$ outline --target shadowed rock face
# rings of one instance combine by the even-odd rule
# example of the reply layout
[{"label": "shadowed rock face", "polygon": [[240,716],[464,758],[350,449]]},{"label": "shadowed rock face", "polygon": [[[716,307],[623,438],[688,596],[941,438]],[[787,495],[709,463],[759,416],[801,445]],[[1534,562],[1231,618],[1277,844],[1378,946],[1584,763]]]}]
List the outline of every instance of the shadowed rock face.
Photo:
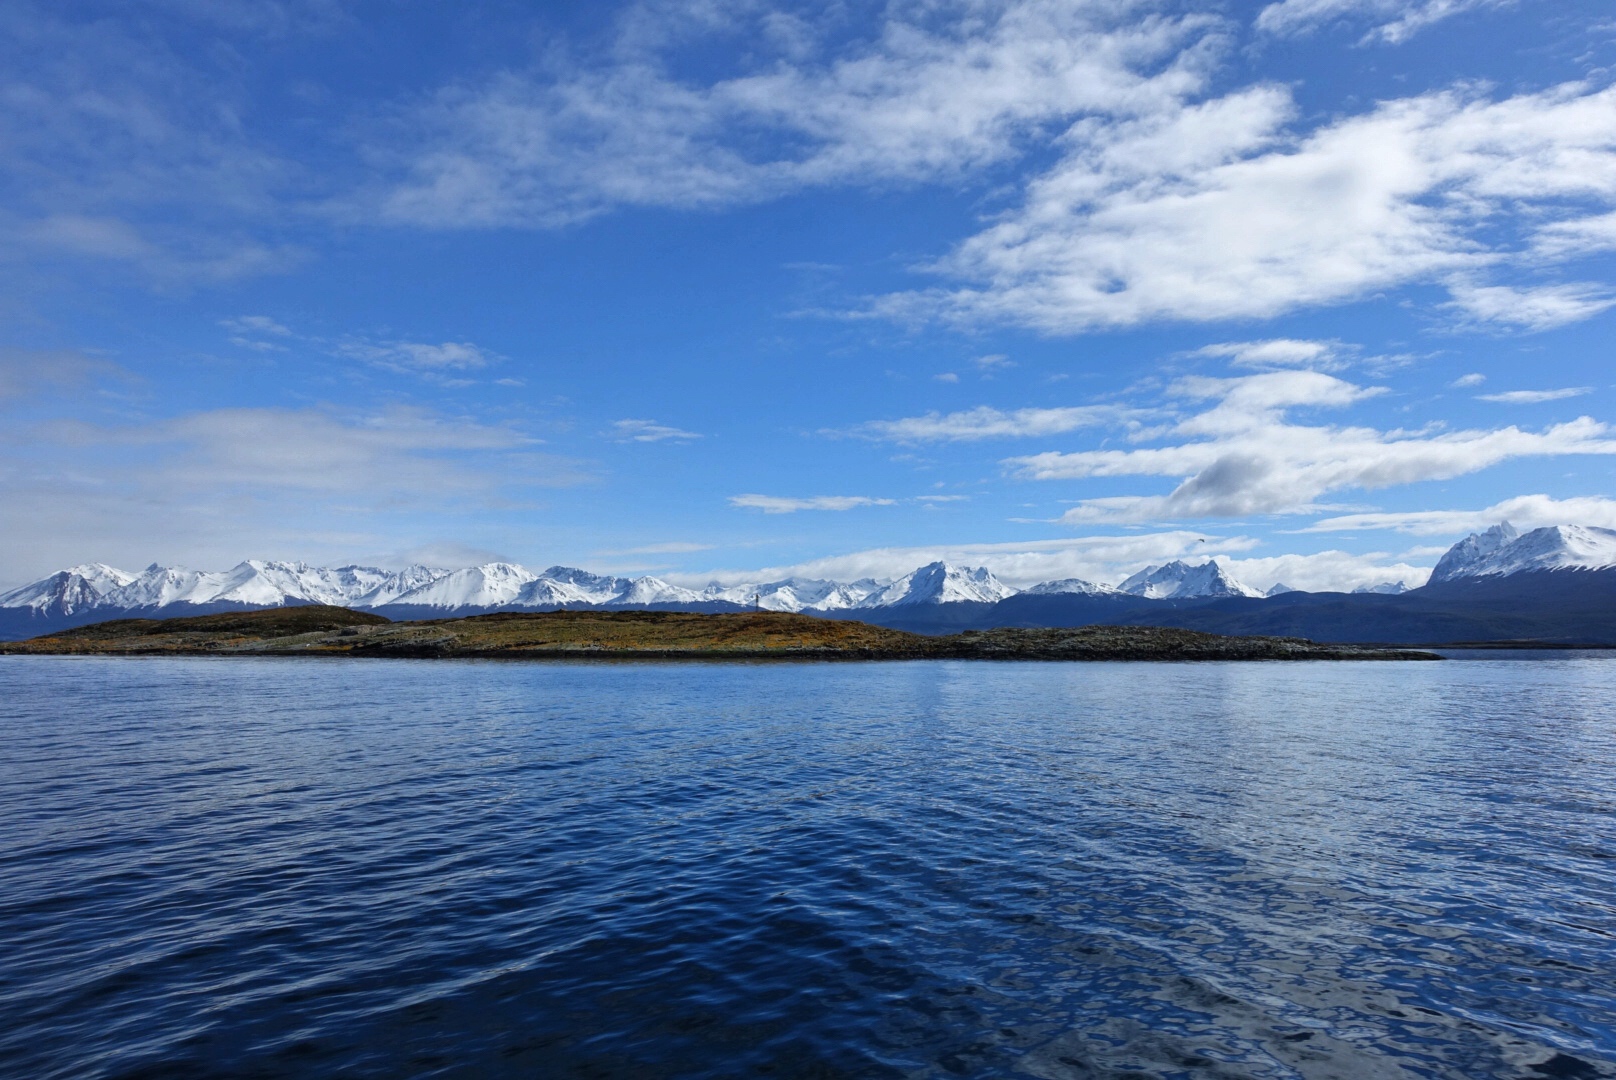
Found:
[{"label": "shadowed rock face", "polygon": [[1177,629],[1101,626],[1043,629],[999,629],[931,637],[855,622],[772,612],[721,613],[571,611],[493,614],[466,618],[394,623],[375,615],[332,607],[303,607],[164,620],[117,620],[0,647],[0,651],[23,654],[334,655],[416,657],[584,658],[1038,659],[1042,660],[1337,659],[1435,659],[1431,654],[1319,644],[1296,638],[1223,636]]}]

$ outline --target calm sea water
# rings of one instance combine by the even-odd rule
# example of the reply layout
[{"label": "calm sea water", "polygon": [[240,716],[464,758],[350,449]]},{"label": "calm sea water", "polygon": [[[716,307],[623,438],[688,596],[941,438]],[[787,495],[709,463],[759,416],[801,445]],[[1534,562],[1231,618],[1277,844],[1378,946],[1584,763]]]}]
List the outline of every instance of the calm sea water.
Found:
[{"label": "calm sea water", "polygon": [[542,663],[0,658],[0,1074],[10,1077],[512,1076],[1573,1078],[1616,1075],[1616,660],[1487,658],[1442,664],[546,664]]}]

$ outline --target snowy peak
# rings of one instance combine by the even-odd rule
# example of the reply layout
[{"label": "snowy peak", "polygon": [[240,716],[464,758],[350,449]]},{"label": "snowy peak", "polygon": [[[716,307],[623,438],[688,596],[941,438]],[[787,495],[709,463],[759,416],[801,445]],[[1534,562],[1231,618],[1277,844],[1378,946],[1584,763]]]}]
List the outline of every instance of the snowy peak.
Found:
[{"label": "snowy peak", "polygon": [[1112,587],[1076,578],[1068,578],[1037,584],[1023,591],[1027,595],[1115,595],[1120,591]]},{"label": "snowy peak", "polygon": [[344,605],[363,608],[376,607],[395,602],[401,596],[424,587],[450,574],[450,570],[419,565],[412,565],[399,571],[386,574],[382,580],[367,590],[360,593]]},{"label": "snowy peak", "polygon": [[1273,597],[1299,591],[1281,582],[1275,584],[1262,593],[1266,597]]},{"label": "snowy peak", "polygon": [[517,564],[503,563],[489,563],[482,566],[453,571],[417,588],[398,595],[390,603],[451,609],[462,607],[497,607],[511,605],[525,586],[538,578],[537,574]]},{"label": "snowy peak", "polygon": [[934,562],[918,569],[871,594],[857,605],[861,608],[868,608],[963,602],[993,603],[1015,594],[1016,590],[1004,585],[986,568],[955,567],[943,562]]},{"label": "snowy peak", "polygon": [[1210,561],[1195,567],[1177,560],[1164,565],[1148,567],[1123,581],[1119,587],[1120,592],[1151,599],[1181,599],[1219,597],[1261,597],[1263,593],[1235,580],[1218,562]]},{"label": "snowy peak", "polygon": [[673,585],[651,575],[632,580],[627,589],[611,601],[612,604],[630,606],[661,604],[686,604],[702,601],[702,596],[694,591]]},{"label": "snowy peak", "polygon": [[0,595],[0,608],[28,608],[40,615],[68,615],[98,605],[104,596],[134,580],[137,575],[103,564],[95,563],[75,566]]},{"label": "snowy peak", "polygon": [[702,599],[710,601],[719,601],[766,610],[788,612],[845,610],[856,606],[882,585],[868,578],[848,584],[824,579],[789,578],[777,581],[726,587],[715,583],[702,592]]},{"label": "snowy peak", "polygon": [[1411,591],[1402,580],[1393,582],[1385,582],[1370,586],[1361,586],[1353,590],[1353,594],[1390,595],[1399,595]]},{"label": "snowy peak", "polygon": [[523,606],[540,606],[578,604],[587,605],[601,605],[610,603],[627,591],[633,583],[628,579],[596,574],[572,567],[552,566],[544,571],[533,581],[526,585],[516,601]]},{"label": "snowy peak", "polygon": [[1432,574],[1431,584],[1467,578],[1508,576],[1525,572],[1616,567],[1616,530],[1587,526],[1567,525],[1544,527],[1519,535],[1507,522],[1479,534],[1473,534],[1452,547],[1443,557]]},{"label": "snowy peak", "polygon": [[1516,529],[1506,521],[1492,527],[1480,534],[1472,534],[1449,549],[1433,570],[1429,583],[1438,583],[1456,578],[1478,576],[1475,569],[1517,539],[1519,535]]}]

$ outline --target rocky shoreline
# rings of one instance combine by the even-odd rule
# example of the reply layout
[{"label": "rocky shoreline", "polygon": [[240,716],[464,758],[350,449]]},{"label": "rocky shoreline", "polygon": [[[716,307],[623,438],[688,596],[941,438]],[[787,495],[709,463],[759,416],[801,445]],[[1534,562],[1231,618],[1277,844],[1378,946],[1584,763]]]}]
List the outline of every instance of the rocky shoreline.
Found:
[{"label": "rocky shoreline", "polygon": [[1324,644],[1288,637],[1236,637],[1165,628],[1094,626],[1066,629],[998,629],[932,637],[852,622],[773,612],[714,614],[652,611],[511,613],[397,623],[373,614],[334,607],[306,606],[163,620],[128,619],[96,624],[22,642],[0,643],[0,654],[55,655],[367,656],[372,657],[520,659],[861,660],[936,659],[1081,661],[1086,660],[1436,660],[1435,654],[1415,650]]}]

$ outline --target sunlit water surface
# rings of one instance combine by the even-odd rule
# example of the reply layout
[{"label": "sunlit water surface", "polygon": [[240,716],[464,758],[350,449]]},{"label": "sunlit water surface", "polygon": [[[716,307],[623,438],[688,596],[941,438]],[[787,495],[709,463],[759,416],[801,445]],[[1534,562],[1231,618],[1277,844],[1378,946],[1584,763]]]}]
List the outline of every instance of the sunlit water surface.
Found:
[{"label": "sunlit water surface", "polygon": [[0,1075],[22,1077],[584,1076],[1342,1077],[1616,1076],[1616,660],[1484,658],[1438,664],[539,664],[444,662],[0,658]]}]

